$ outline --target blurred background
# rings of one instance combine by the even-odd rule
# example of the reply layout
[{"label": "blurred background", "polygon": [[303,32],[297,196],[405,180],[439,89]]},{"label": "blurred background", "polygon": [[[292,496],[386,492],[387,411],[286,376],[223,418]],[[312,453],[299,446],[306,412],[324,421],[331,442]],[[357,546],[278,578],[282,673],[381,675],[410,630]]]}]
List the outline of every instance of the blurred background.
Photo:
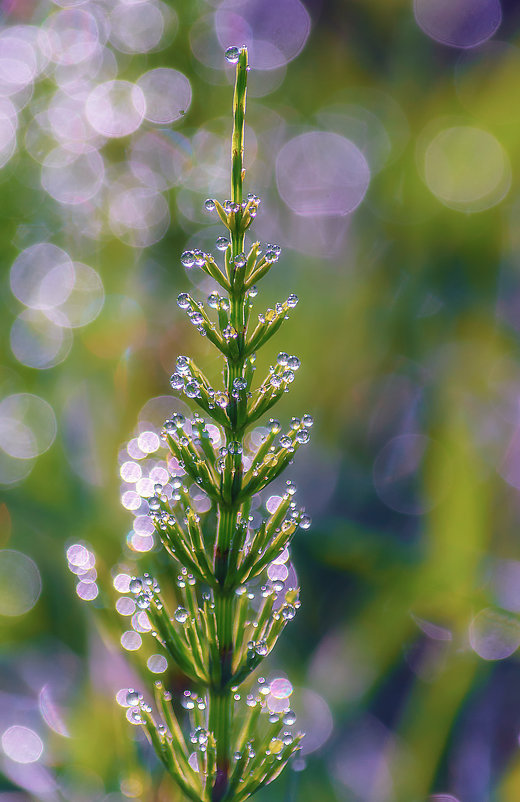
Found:
[{"label": "blurred background", "polygon": [[267,678],[290,678],[290,703],[307,735],[301,761],[257,797],[260,802],[517,802],[520,797],[520,551],[518,546],[520,469],[520,102],[520,7],[512,0],[55,0],[2,0],[0,38],[1,380],[0,426],[0,802],[180,800],[136,729],[125,720],[123,688],[162,676],[182,693],[183,679],[150,646],[146,618],[117,596],[139,560],[145,571],[157,549],[146,513],[154,482],[163,480],[159,428],[170,411],[186,408],[170,394],[169,377],[178,354],[192,354],[216,382],[222,363],[177,307],[176,294],[189,289],[202,300],[211,289],[198,269],[184,270],[178,256],[187,247],[211,250],[223,227],[204,207],[206,197],[228,197],[233,67],[222,57],[226,46],[248,44],[251,64],[246,141],[246,188],[263,198],[253,235],[282,247],[282,257],[259,290],[258,312],[294,291],[301,302],[261,360],[263,366],[282,349],[302,359],[302,368],[276,412],[283,422],[306,411],[314,416],[313,438],[284,478],[293,478],[314,525],[296,538],[286,576],[300,582],[302,607],[263,670]]}]

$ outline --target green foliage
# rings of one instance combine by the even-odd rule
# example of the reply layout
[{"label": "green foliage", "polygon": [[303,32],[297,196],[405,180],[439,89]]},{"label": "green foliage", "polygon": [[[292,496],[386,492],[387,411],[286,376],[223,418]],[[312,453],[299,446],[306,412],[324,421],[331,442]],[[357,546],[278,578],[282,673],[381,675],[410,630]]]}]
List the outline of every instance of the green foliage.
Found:
[{"label": "green foliage", "polygon": [[[292,461],[298,448],[309,440],[310,415],[292,419],[289,430],[282,435],[279,422],[271,419],[262,443],[247,458],[244,438],[249,428],[277,402],[295,377],[289,360],[297,367],[299,361],[282,353],[264,381],[254,390],[255,353],[275,334],[298,301],[294,294],[260,316],[256,328],[249,323],[255,284],[277,261],[280,249],[270,245],[263,256],[258,241],[244,254],[245,233],[255,218],[259,200],[254,194],[243,200],[243,140],[246,100],[247,50],[243,47],[237,56],[232,147],[232,199],[222,204],[209,200],[229,232],[222,271],[213,258],[196,250],[183,253],[184,264],[196,263],[228,293],[223,297],[214,292],[210,303],[217,311],[217,323],[213,323],[200,304],[185,292],[178,297],[179,306],[187,311],[192,321],[224,357],[224,388],[216,390],[190,357],[180,356],[170,383],[194,401],[219,428],[226,445],[216,450],[205,422],[196,412],[189,426],[180,413],[166,421],[162,435],[190,481],[207,493],[217,513],[200,516],[180,478],[174,481],[174,496],[169,500],[159,486],[150,502],[151,515],[161,542],[174,563],[171,577],[181,568],[181,586],[174,592],[179,605],[173,612],[157,582],[149,576],[133,579],[130,585],[140,608],[146,609],[157,639],[197,690],[187,697],[192,731],[188,742],[172,705],[172,695],[159,681],[154,685],[157,714],[137,691],[128,693],[132,719],[143,726],[159,759],[189,799],[207,802],[241,802],[275,778],[299,748],[302,735],[287,728],[295,722],[293,713],[269,713],[262,695],[251,693],[237,706],[238,691],[273,648],[299,605],[297,588],[282,591],[273,584],[263,586],[259,611],[253,612],[246,583],[255,578],[289,545],[299,525],[306,529],[311,521],[293,500],[295,487],[290,483],[277,508],[254,530],[250,518],[251,497],[275,481]],[[190,742],[196,746],[197,768],[190,757]],[[209,531],[216,523],[216,535]]]}]

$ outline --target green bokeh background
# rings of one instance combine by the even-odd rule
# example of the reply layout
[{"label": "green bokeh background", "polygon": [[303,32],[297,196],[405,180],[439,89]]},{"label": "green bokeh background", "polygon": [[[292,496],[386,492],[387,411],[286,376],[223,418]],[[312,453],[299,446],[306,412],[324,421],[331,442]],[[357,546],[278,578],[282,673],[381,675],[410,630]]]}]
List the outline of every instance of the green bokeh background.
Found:
[{"label": "green bokeh background", "polygon": [[[302,608],[270,659],[270,671],[285,671],[295,686],[309,688],[325,700],[335,725],[329,739],[307,758],[305,772],[288,772],[258,796],[259,801],[422,802],[435,793],[453,794],[460,802],[516,802],[520,797],[520,669],[517,654],[500,661],[483,660],[470,646],[469,629],[474,616],[488,607],[497,612],[497,639],[505,622],[516,633],[520,604],[505,611],[500,566],[518,566],[519,492],[507,470],[518,446],[520,241],[518,237],[520,137],[520,55],[492,59],[485,49],[472,54],[434,42],[417,26],[409,0],[326,0],[307,4],[314,23],[306,45],[275,92],[248,102],[248,122],[258,134],[258,163],[269,171],[263,206],[273,203],[283,228],[296,220],[277,195],[273,168],[282,143],[303,130],[328,130],[331,108],[352,104],[371,110],[388,135],[391,153],[355,214],[339,221],[348,231],[341,247],[287,248],[257,298],[262,307],[295,291],[301,302],[268,352],[275,356],[277,347],[300,356],[303,365],[277,413],[282,420],[309,411],[316,419],[311,447],[300,452],[293,474],[314,525],[294,541],[293,559],[301,585]],[[163,240],[141,253],[110,236],[80,247],[56,204],[36,185],[37,167],[21,146],[0,174],[2,395],[28,391],[46,399],[56,411],[59,435],[25,481],[2,492],[0,547],[24,552],[36,562],[44,583],[40,600],[26,616],[0,617],[1,692],[8,711],[13,698],[37,709],[38,684],[69,677],[59,702],[70,737],[57,734],[39,720],[47,767],[62,789],[35,798],[181,800],[154,765],[116,704],[107,674],[114,670],[121,624],[115,613],[77,599],[65,557],[66,545],[83,540],[95,550],[102,584],[119,558],[132,516],[119,505],[118,453],[134,431],[139,411],[150,398],[165,394],[177,354],[190,353],[215,378],[221,365],[177,307],[175,297],[190,284],[177,256],[208,219],[190,220],[180,211],[190,202],[189,188],[175,187],[168,192],[173,223]],[[100,272],[108,299],[97,320],[76,332],[69,357],[54,368],[39,371],[19,364],[9,348],[9,331],[21,306],[9,290],[9,268],[20,250],[38,239],[39,232]],[[511,164],[512,185],[501,202],[476,213],[448,208],[423,180],[424,138],[454,124],[487,130],[504,147]],[[171,45],[157,53],[121,58],[120,76],[130,80],[156,65],[180,69],[192,82],[193,102],[188,114],[172,127],[190,141],[200,127],[220,131],[223,116],[230,128],[231,86],[198,63],[190,47],[190,30],[212,7],[198,0],[177,0],[179,26]],[[415,434],[426,438],[427,449],[417,467],[383,498],[374,485],[374,463],[391,438]],[[515,3],[503,3],[503,22],[495,38],[516,48],[520,19]],[[12,7],[3,24],[31,20],[32,7]],[[128,157],[126,139],[111,144],[107,153],[116,161]],[[29,793],[4,776],[0,794]],[[90,482],[73,467],[82,458],[90,461]],[[445,629],[443,634],[428,638],[425,621]],[[255,164],[246,178],[254,192]],[[194,207],[206,196],[193,192]]]}]

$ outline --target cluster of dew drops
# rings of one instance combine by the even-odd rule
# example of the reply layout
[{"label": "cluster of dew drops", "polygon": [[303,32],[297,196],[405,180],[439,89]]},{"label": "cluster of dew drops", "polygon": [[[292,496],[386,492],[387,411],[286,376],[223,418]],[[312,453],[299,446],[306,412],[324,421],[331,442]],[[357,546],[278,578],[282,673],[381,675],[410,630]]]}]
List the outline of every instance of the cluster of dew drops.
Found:
[{"label": "cluster of dew drops", "polygon": [[[252,708],[258,705],[267,713],[269,722],[274,723],[281,720],[285,727],[291,727],[296,721],[296,714],[290,709],[289,698],[293,691],[291,683],[285,678],[276,678],[269,682],[261,675],[257,680],[256,685],[244,696],[246,705]],[[192,711],[197,711],[200,723],[200,716],[207,708],[207,698],[187,689],[181,697],[181,704],[191,717],[190,741],[199,752],[206,751],[210,732],[199,724],[195,723]],[[152,712],[152,708],[137,689],[130,688],[117,693],[118,702],[127,708],[127,718],[131,724],[137,725],[142,724],[142,711]],[[129,581],[129,591],[135,595],[138,609],[145,610],[149,607],[152,596],[160,591],[157,581],[147,573],[142,578],[134,577]],[[295,736],[290,729],[285,729],[279,737],[272,740],[266,753],[278,754],[283,746],[291,744]],[[282,616],[287,620],[293,619],[300,602],[296,601],[293,605],[285,604],[281,611]],[[173,618],[182,625],[189,619],[189,613],[184,607],[177,607]],[[183,573],[178,576],[177,583],[179,587],[184,587],[186,583],[196,584],[196,580],[183,568]],[[262,595],[266,596],[273,591],[278,592],[284,589],[284,582],[274,581],[271,587],[262,586]],[[267,646],[260,641],[248,643],[248,648],[262,655],[267,654]],[[166,702],[171,702],[173,693],[164,689],[162,681],[158,680],[154,683]],[[250,600],[256,596],[243,585],[236,590],[237,595],[247,594]],[[234,703],[241,703],[242,697],[237,686],[232,688]],[[256,757],[251,740],[245,746],[249,758]],[[198,770],[196,752],[190,758],[193,769]],[[167,736],[172,736],[162,723],[158,728],[159,732]],[[233,757],[238,761],[242,755],[238,751]],[[210,595],[206,592],[205,596],[209,601]],[[289,491],[295,489],[293,484]]]},{"label": "cluster of dew drops", "polygon": [[[269,744],[266,754],[278,754],[283,746],[291,744],[294,739],[294,734],[290,728],[296,723],[297,717],[289,705],[289,699],[293,692],[292,684],[285,677],[275,678],[269,682],[265,677],[259,676],[255,685],[245,696],[245,704],[252,709],[258,705],[267,713],[269,723],[275,723],[281,720],[285,728],[282,733]],[[198,771],[197,751],[203,753],[207,750],[210,733],[205,727],[195,723],[195,715],[199,719],[207,709],[207,698],[187,688],[181,696],[181,705],[188,713],[192,724],[189,739],[195,750],[188,761],[194,770]],[[134,688],[128,688],[121,700],[124,706],[129,708],[127,718],[135,726],[142,723],[142,711],[152,712],[152,707],[145,700],[142,694]],[[166,702],[172,702],[173,694],[164,688],[161,680],[157,680],[154,684]],[[244,747],[250,760],[256,756],[253,740],[249,740]],[[240,703],[242,698],[237,685],[232,688],[234,703]],[[159,724],[158,729],[160,734],[171,737],[168,728],[163,724]],[[241,760],[242,752],[236,751],[233,756],[235,761]]]},{"label": "cluster of dew drops", "polygon": [[[287,392],[301,363],[297,356],[281,352],[277,355],[277,365],[270,367],[269,376],[259,390],[266,393],[270,388],[277,389],[282,386]],[[175,371],[170,378],[171,389],[182,392],[189,398],[197,398],[200,394],[200,385],[197,379],[192,375],[189,358],[181,355],[177,358]],[[178,295],[177,302],[179,308],[186,311],[191,322],[203,337],[207,335],[204,326],[203,302],[198,302],[193,309],[193,301],[188,293],[183,292]],[[290,293],[284,305],[278,302],[273,310],[268,309],[266,313],[258,313],[258,323],[270,323],[279,315],[286,314],[287,309],[294,308],[298,303],[298,295]],[[185,250],[181,255],[181,263],[185,268],[202,267],[210,255],[200,250]],[[214,291],[207,297],[207,304],[210,309],[228,312],[230,307],[229,299]],[[210,408],[217,406],[225,409],[230,400],[226,392],[207,388]],[[264,248],[258,246],[257,255],[264,254],[265,262],[274,263],[280,258],[281,247],[275,244],[267,243]],[[243,208],[252,203],[251,216],[255,216],[261,198],[251,192],[242,204]],[[243,377],[236,377],[233,383],[232,396],[238,399],[241,391],[246,389],[247,383]],[[216,249],[223,252],[229,247],[229,239],[220,235],[216,240]],[[222,332],[226,340],[237,337],[237,331],[229,324]],[[234,263],[237,268],[243,268],[247,261],[245,254],[241,253],[234,257]],[[241,206],[227,199],[223,205],[226,212],[238,211]],[[297,441],[304,444],[309,438],[308,432],[302,431],[297,434]],[[205,202],[205,208],[210,211],[215,209],[215,201],[209,197]],[[249,300],[257,296],[257,286],[252,286],[247,293]],[[307,428],[312,424],[310,416],[305,414],[303,422]],[[166,430],[172,432],[177,427],[167,420]],[[249,359],[254,362],[256,356],[252,354]],[[237,47],[229,49],[238,53]]]}]

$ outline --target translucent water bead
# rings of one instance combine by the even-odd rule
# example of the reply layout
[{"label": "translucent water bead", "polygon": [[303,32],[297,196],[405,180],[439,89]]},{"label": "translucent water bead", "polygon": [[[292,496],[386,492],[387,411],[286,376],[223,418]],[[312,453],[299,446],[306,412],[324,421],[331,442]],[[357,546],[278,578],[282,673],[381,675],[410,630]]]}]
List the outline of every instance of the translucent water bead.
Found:
[{"label": "translucent water bead", "polygon": [[205,200],[204,204],[204,208],[208,211],[213,211],[216,207],[216,205],[214,199],[209,198]]},{"label": "translucent water bead", "polygon": [[181,254],[181,258],[180,260],[184,267],[189,268],[193,266],[195,262],[195,256],[192,251],[186,250]]},{"label": "translucent water bead", "polygon": [[180,390],[184,388],[184,381],[183,376],[179,373],[173,373],[170,379],[170,384],[173,390]]},{"label": "translucent water bead", "polygon": [[188,617],[188,613],[186,609],[182,607],[178,607],[175,612],[174,614],[175,620],[179,623],[184,623],[187,621]]},{"label": "translucent water bead", "polygon": [[241,253],[234,257],[234,263],[236,267],[241,268],[245,266],[246,264],[246,258],[244,253]]},{"label": "translucent water bead", "polygon": [[180,354],[177,358],[176,363],[177,371],[182,374],[188,374],[190,371],[190,367],[189,358]]},{"label": "translucent water bead", "polygon": [[204,265],[206,257],[205,253],[199,250],[193,250],[195,266],[196,265],[200,267]]},{"label": "translucent water bead", "polygon": [[238,47],[234,46],[230,46],[232,47],[227,48],[225,52],[225,57],[228,62],[233,63],[237,63],[239,59],[240,52]]},{"label": "translucent water bead", "polygon": [[216,243],[216,248],[221,251],[225,251],[229,244],[229,240],[225,237],[221,236],[217,238]]},{"label": "translucent water bead", "polygon": [[187,309],[190,305],[190,299],[188,293],[181,293],[178,295],[177,302],[178,306],[182,309]]},{"label": "translucent water bead", "polygon": [[237,390],[238,391],[242,391],[246,389],[247,387],[247,382],[245,378],[241,377],[236,377],[233,381],[233,388]]},{"label": "translucent water bead", "polygon": [[132,689],[127,692],[126,698],[126,704],[131,707],[133,707],[139,704],[140,696],[139,692]]},{"label": "translucent water bead", "polygon": [[200,395],[200,389],[199,384],[195,381],[191,381],[186,384],[185,388],[185,394],[190,398],[194,398]]},{"label": "translucent water bead", "polygon": [[287,305],[292,308],[296,306],[299,300],[297,295],[293,293],[292,293],[288,296],[287,301]]},{"label": "translucent water bead", "polygon": [[204,318],[201,312],[196,310],[194,310],[188,313],[189,317],[190,320],[193,325],[197,326],[201,325],[204,321]]}]

